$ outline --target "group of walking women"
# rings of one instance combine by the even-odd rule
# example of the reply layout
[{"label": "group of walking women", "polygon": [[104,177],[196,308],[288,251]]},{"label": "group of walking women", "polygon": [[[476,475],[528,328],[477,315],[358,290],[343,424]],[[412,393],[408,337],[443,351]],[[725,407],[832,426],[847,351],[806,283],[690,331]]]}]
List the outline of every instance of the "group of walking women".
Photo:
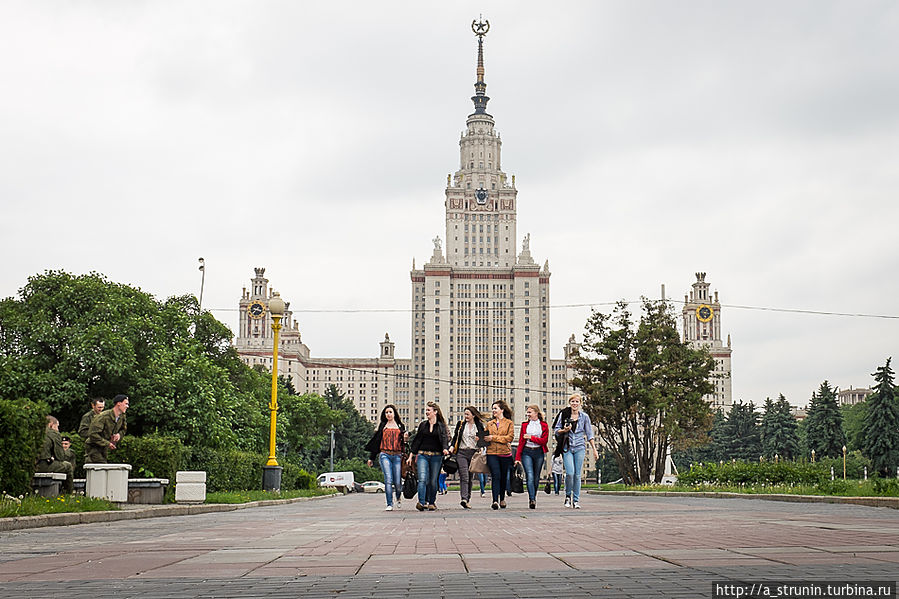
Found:
[{"label": "group of walking women", "polygon": [[[425,412],[426,418],[418,425],[406,462],[409,467],[415,462],[418,483],[416,509],[435,511],[439,477],[445,457],[452,455],[456,458],[460,483],[460,505],[465,509],[471,509],[472,476],[471,464],[477,454],[484,453],[491,476],[492,510],[505,509],[510,491],[508,486],[513,465],[519,462],[524,470],[530,509],[535,509],[540,477],[548,449],[551,427],[555,436],[555,455],[562,457],[565,474],[565,507],[579,509],[582,467],[588,446],[599,459],[589,415],[582,411],[582,399],[580,393],[569,396],[569,406],[556,415],[550,427],[538,405],[526,406],[526,420],[520,424],[517,448],[513,455],[512,443],[515,438],[512,412],[507,403],[501,399],[491,405],[491,418],[487,421],[474,406],[467,406],[451,437],[438,403],[428,402]],[[405,443],[409,436],[394,405],[388,405],[382,410],[378,429],[365,448],[371,456],[370,466],[376,458],[384,474],[387,512],[401,505],[402,491],[402,463]]]}]

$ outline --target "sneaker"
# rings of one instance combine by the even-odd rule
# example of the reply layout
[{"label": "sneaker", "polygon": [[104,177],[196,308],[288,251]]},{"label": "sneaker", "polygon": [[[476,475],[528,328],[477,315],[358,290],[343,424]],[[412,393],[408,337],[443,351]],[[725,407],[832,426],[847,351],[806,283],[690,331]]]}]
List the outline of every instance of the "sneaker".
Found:
[{"label": "sneaker", "polygon": [[573,508],[576,509],[580,509],[580,507],[579,502],[575,501],[573,504]]},{"label": "sneaker", "polygon": [[500,508],[504,509],[508,506],[507,505],[505,500],[501,500],[499,504],[500,506]]},{"label": "sneaker", "polygon": [[395,503],[395,508],[400,510],[402,503],[400,499],[397,499]]},{"label": "sneaker", "polygon": [[491,506],[493,510],[497,510],[499,509],[499,505],[497,502],[493,502]]},{"label": "sneaker", "polygon": [[532,501],[529,502],[529,508],[531,509],[535,509],[536,507],[536,502],[532,500]]},{"label": "sneaker", "polygon": [[566,497],[565,499],[564,506],[565,508],[569,508],[572,506],[570,497]]},{"label": "sneaker", "polygon": [[463,499],[460,503],[461,507],[465,509],[471,509],[470,505],[469,505],[468,501],[464,500]]},{"label": "sneaker", "polygon": [[416,504],[415,506],[418,511],[423,511],[426,509],[420,502],[416,502]]},{"label": "sneaker", "polygon": [[485,492],[482,491],[481,493],[481,497],[484,498],[485,496]]},{"label": "sneaker", "polygon": [[436,505],[432,504],[428,504],[427,509],[430,511],[436,511],[437,509]]},{"label": "sneaker", "polygon": [[387,507],[386,505],[385,511],[393,511],[393,506],[389,505]]}]

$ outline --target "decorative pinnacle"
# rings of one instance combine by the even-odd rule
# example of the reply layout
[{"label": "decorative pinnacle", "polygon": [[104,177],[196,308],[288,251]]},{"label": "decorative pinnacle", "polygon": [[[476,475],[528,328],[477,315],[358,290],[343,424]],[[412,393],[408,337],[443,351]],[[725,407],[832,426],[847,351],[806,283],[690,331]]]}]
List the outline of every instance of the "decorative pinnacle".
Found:
[{"label": "decorative pinnacle", "polygon": [[476,93],[472,98],[475,108],[475,114],[486,114],[486,106],[489,99],[486,95],[486,84],[484,81],[483,38],[490,29],[489,20],[486,21],[472,21],[472,30],[478,39],[477,79],[474,85]]}]

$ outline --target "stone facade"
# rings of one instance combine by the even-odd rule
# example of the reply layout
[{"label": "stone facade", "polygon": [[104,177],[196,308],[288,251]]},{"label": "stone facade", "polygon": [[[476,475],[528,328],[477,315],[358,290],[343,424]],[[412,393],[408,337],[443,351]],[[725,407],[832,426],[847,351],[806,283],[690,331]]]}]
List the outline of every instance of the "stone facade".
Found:
[{"label": "stone facade", "polygon": [[684,340],[695,348],[706,347],[715,361],[715,368],[712,381],[715,387],[714,392],[704,397],[715,408],[722,408],[727,412],[733,404],[731,370],[731,340],[728,334],[726,346],[722,343],[721,322],[721,307],[716,290],[713,296],[709,294],[709,283],[705,282],[706,272],[696,273],[696,278],[689,296],[685,295],[683,312],[682,310]]}]

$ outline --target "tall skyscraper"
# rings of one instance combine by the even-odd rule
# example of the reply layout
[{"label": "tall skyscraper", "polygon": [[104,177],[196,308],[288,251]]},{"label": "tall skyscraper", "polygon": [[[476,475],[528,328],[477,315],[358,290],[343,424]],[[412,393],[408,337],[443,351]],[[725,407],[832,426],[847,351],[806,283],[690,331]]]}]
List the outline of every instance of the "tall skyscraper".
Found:
[{"label": "tall skyscraper", "polygon": [[459,417],[467,404],[489,411],[491,403],[502,398],[510,404],[517,418],[524,418],[525,406],[534,403],[550,409],[553,386],[548,344],[550,327],[548,261],[541,267],[534,261],[529,248],[530,235],[524,237],[521,252],[517,251],[516,236],[517,192],[514,175],[510,178],[502,169],[502,141],[487,107],[483,41],[490,27],[488,21],[471,24],[477,39],[477,58],[474,107],[459,141],[459,169],[447,178],[445,193],[445,254],[442,239],[435,237],[432,257],[420,269],[411,270],[412,296],[412,411],[420,416],[427,401],[437,401],[452,420]]},{"label": "tall skyscraper", "polygon": [[731,372],[731,340],[728,334],[726,346],[722,343],[721,332],[721,307],[716,290],[711,297],[709,293],[709,284],[705,281],[706,273],[698,271],[689,296],[685,295],[684,307],[682,312],[683,322],[684,340],[694,348],[707,347],[715,363],[712,382],[715,387],[714,392],[704,397],[713,407],[729,409],[733,402]]}]

